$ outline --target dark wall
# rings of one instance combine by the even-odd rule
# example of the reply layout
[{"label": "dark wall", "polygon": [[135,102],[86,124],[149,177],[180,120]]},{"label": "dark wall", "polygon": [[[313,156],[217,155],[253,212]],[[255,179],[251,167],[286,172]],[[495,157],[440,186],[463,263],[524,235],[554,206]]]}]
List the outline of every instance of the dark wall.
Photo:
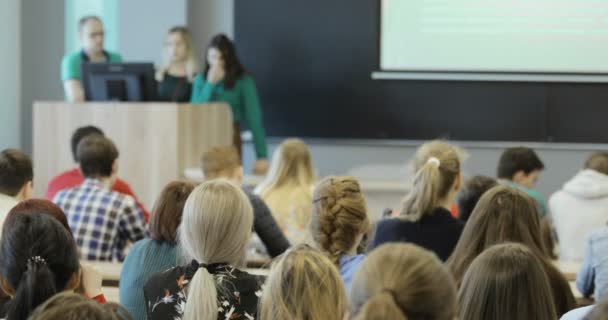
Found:
[{"label": "dark wall", "polygon": [[371,80],[371,72],[378,70],[380,13],[378,0],[310,0],[306,1],[258,0],[253,1],[235,1],[235,37],[240,56],[257,81],[264,111],[265,124],[269,136],[285,136],[374,139],[428,139],[440,137],[463,140],[587,142],[608,142],[608,131],[603,129],[608,116],[608,84],[576,84],[434,81],[397,81]]}]

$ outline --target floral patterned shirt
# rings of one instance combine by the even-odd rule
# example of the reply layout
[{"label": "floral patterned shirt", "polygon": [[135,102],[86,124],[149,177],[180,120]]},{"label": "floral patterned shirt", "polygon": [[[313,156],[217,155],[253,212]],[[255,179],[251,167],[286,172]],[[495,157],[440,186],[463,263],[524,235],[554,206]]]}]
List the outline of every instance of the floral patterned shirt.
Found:
[{"label": "floral patterned shirt", "polygon": [[[248,274],[227,264],[215,264],[207,267],[208,271],[214,276],[218,290],[218,320],[230,320],[235,319],[252,320],[257,318],[258,301],[261,294],[265,277]],[[181,320],[185,309],[189,282],[199,268],[199,263],[193,260],[191,265],[175,267],[164,272],[153,275],[144,286],[144,296],[149,320]]]}]

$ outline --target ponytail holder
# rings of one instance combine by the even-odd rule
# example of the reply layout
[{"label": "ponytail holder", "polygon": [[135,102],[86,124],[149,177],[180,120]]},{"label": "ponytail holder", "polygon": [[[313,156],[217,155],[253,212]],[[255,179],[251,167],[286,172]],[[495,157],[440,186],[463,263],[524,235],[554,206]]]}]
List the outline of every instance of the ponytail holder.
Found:
[{"label": "ponytail holder", "polygon": [[441,163],[439,159],[435,157],[430,157],[427,161],[427,163],[431,163],[432,164],[437,168],[439,168]]},{"label": "ponytail holder", "polygon": [[34,266],[41,265],[46,265],[47,263],[45,259],[40,256],[32,256],[34,257],[30,257],[27,261],[27,265],[28,269]]}]

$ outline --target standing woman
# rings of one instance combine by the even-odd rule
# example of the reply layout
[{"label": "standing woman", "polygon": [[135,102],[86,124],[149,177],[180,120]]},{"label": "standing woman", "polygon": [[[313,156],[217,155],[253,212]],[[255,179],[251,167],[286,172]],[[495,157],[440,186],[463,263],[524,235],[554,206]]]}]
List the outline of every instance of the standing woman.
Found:
[{"label": "standing woman", "polygon": [[156,77],[159,83],[158,92],[158,97],[160,101],[181,102],[189,102],[192,94],[192,82],[195,76],[200,70],[191,34],[186,27],[177,26],[170,29],[166,39],[163,54],[163,62],[158,71]]},{"label": "standing woman", "polygon": [[228,103],[233,111],[234,127],[234,144],[241,154],[240,125],[241,121],[245,121],[253,134],[253,138],[257,159],[254,165],[254,173],[262,174],[267,171],[269,164],[267,158],[267,148],[260,104],[255,83],[252,77],[247,72],[239,60],[234,45],[230,39],[222,34],[213,37],[208,47],[206,64],[203,73],[196,76],[193,86],[191,99],[191,103],[222,102]]}]

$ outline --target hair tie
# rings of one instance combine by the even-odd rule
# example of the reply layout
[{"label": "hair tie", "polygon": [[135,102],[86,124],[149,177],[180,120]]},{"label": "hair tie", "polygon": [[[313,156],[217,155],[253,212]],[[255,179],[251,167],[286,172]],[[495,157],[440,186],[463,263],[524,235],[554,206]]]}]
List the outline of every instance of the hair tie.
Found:
[{"label": "hair tie", "polygon": [[34,257],[30,257],[27,261],[27,265],[28,269],[34,266],[39,265],[46,265],[47,263],[45,259],[40,256],[32,256]]},{"label": "hair tie", "polygon": [[224,267],[228,266],[230,264],[224,263],[217,263],[211,264],[199,263],[198,267],[206,269],[210,274],[212,274],[216,273]]},{"label": "hair tie", "polygon": [[439,159],[435,157],[430,157],[427,161],[427,163],[431,163],[432,164],[437,168],[439,168],[441,163]]}]

